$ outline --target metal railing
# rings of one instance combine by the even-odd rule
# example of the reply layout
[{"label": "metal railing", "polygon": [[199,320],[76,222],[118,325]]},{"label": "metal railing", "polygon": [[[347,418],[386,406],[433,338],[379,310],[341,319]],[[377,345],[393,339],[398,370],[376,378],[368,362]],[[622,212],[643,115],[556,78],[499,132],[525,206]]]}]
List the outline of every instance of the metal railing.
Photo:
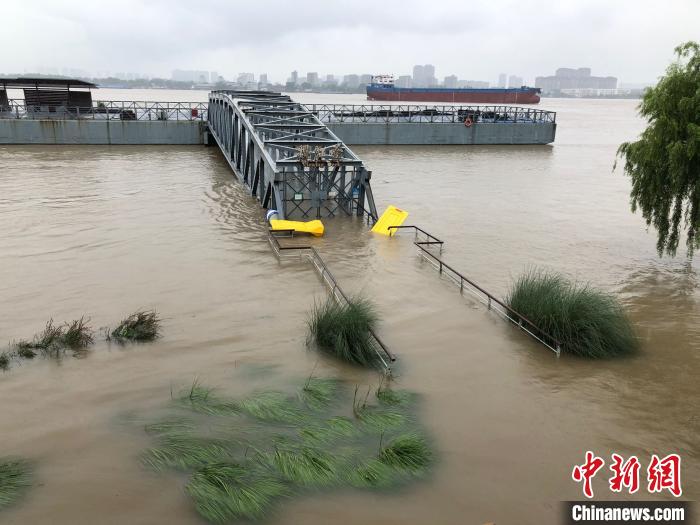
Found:
[{"label": "metal railing", "polygon": [[[467,290],[490,309],[497,313],[520,328],[559,356],[561,352],[561,342],[556,338],[539,327],[535,323],[506,304],[479,285],[455,269],[429,250],[431,246],[439,245],[441,254],[444,242],[418,227],[413,225],[391,226],[387,228],[396,230],[405,229],[413,229],[415,233],[414,244],[420,249],[420,253],[438,270],[440,274],[448,277],[460,285],[460,294]],[[424,241],[418,240],[419,234],[423,234],[427,239]]]},{"label": "metal railing", "polygon": [[164,121],[207,121],[208,103],[198,102],[162,102],[140,101],[93,101],[93,105],[89,107],[44,105],[36,106],[26,104],[24,100],[18,99],[10,99],[7,104],[0,105],[0,119],[27,119],[31,120],[46,119],[77,119],[143,121],[149,120]]},{"label": "metal railing", "polygon": [[524,107],[499,105],[487,106],[437,105],[433,106],[419,105],[376,105],[306,104],[307,108],[318,116],[319,120],[325,123],[403,123],[412,122],[423,123],[427,122],[436,123],[463,123],[468,117],[474,123],[480,122],[497,123],[556,123],[556,112]]},{"label": "metal railing", "polygon": [[[306,257],[312,264],[324,283],[328,288],[333,298],[340,304],[349,304],[348,296],[344,292],[339,285],[337,281],[328,268],[325,262],[315,248],[309,245],[281,246],[276,235],[293,236],[295,230],[268,230],[268,239],[275,254],[279,259],[284,254],[296,254],[303,258]],[[374,342],[374,349],[380,361],[387,370],[390,370],[390,366],[385,357],[391,362],[395,362],[396,358],[389,350],[373,330],[369,330]]]}]

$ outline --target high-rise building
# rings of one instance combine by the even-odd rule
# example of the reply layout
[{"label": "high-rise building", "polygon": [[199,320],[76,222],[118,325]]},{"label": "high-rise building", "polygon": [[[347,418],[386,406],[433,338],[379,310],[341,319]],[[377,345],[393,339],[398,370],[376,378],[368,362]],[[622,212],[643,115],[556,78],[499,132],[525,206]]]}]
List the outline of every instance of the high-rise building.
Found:
[{"label": "high-rise building", "polygon": [[445,76],[443,84],[445,88],[449,88],[454,89],[458,87],[458,79],[456,75]]},{"label": "high-rise building", "polygon": [[414,65],[413,70],[413,87],[426,87],[424,67],[421,65]]},{"label": "high-rise building", "polygon": [[[184,70],[177,70],[177,69],[172,72],[171,79],[177,81],[201,83],[205,84],[209,83],[210,75],[208,71]],[[117,78],[123,78],[122,76]]]},{"label": "high-rise building", "polygon": [[415,65],[413,68],[413,87],[426,87],[437,86],[438,82],[435,76],[435,67],[429,63],[425,65]]},{"label": "high-rise building", "polygon": [[507,84],[507,74],[505,73],[500,73],[498,79],[498,87],[501,88],[506,88]]},{"label": "high-rise building", "polygon": [[402,75],[404,76],[399,76],[397,80],[395,82],[395,86],[401,88],[408,88],[412,87],[412,77],[409,75]]},{"label": "high-rise building", "polygon": [[220,78],[218,72],[214,71],[211,71],[210,74],[210,83],[214,84],[218,82],[219,82]]},{"label": "high-rise building", "polygon": [[515,75],[510,75],[508,79],[508,87],[511,88],[518,88],[524,85],[523,82],[523,78],[519,76]]},{"label": "high-rise building", "polygon": [[262,73],[259,77],[259,85],[262,87],[269,85],[268,79],[268,75],[266,73]]},{"label": "high-rise building", "polygon": [[370,74],[361,74],[359,78],[359,83],[362,85],[366,85],[371,83],[372,79],[372,75]]},{"label": "high-rise building", "polygon": [[320,86],[319,76],[317,72],[308,72],[306,76],[306,82],[311,85],[311,86],[316,87]]},{"label": "high-rise building", "polygon": [[299,83],[299,78],[298,71],[294,70],[293,72],[292,70],[291,76],[289,82],[294,85],[298,85]]},{"label": "high-rise building", "polygon": [[237,78],[237,83],[246,86],[255,82],[255,77],[253,73],[240,73]]},{"label": "high-rise building", "polygon": [[424,72],[426,83],[428,87],[433,87],[438,85],[437,79],[435,75],[435,68],[432,64],[427,64],[423,66],[424,68]]},{"label": "high-rise building", "polygon": [[343,84],[346,88],[353,89],[358,88],[360,83],[360,79],[358,75],[354,74],[350,74],[343,77]]},{"label": "high-rise building", "polygon": [[591,68],[580,68],[576,69],[568,68],[558,68],[553,76],[536,77],[535,82],[535,86],[542,89],[543,93],[550,93],[565,90],[608,90],[617,88],[617,78],[612,76],[604,77],[591,76]]}]

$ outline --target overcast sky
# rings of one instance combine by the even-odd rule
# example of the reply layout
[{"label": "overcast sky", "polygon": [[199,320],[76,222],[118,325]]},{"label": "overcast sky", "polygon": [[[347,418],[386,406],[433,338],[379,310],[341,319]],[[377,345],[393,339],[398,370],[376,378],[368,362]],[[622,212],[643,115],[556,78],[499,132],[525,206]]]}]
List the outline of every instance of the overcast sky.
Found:
[{"label": "overcast sky", "polygon": [[240,72],[268,73],[271,80],[284,81],[293,69],[326,73],[410,73],[413,64],[434,63],[438,79],[453,73],[463,79],[495,81],[500,72],[521,75],[531,83],[537,75],[552,74],[557,67],[592,67],[594,75],[612,75],[627,83],[652,82],[664,71],[676,44],[691,39],[700,40],[700,0],[434,0],[254,0],[119,0],[1,0],[0,73],[24,73],[49,68],[78,68],[93,72],[131,72],[169,78],[173,68],[213,70],[230,79]]}]

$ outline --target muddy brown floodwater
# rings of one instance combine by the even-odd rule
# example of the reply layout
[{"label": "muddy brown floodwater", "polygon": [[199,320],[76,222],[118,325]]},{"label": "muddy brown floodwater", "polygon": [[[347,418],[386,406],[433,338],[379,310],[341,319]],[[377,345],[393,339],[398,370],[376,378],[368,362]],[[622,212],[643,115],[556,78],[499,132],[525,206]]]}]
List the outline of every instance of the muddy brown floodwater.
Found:
[{"label": "muddy brown floodwater", "polygon": [[[601,362],[554,356],[459,291],[419,258],[408,234],[392,239],[372,237],[360,222],[344,219],[327,221],[327,236],[314,242],[347,292],[366,292],[377,304],[384,318],[380,333],[399,358],[397,384],[421,394],[420,417],[434,441],[438,462],[429,478],[395,493],[328,492],[285,502],[267,521],[271,524],[482,524],[540,524],[557,522],[559,501],[581,498],[581,489],[569,478],[573,464],[582,462],[584,452],[638,454],[644,467],[650,454],[682,454],[684,498],[695,499],[700,493],[700,413],[700,300],[697,259],[656,257],[654,236],[628,206],[629,180],[611,171],[617,145],[640,132],[634,101],[545,100],[540,106],[559,111],[557,144],[543,147],[354,147],[373,171],[373,188],[379,208],[392,203],[410,211],[410,220],[446,241],[445,259],[496,294],[504,295],[511,279],[531,265],[545,266],[594,283],[621,296],[642,339],[642,351],[635,357]],[[234,179],[216,149],[201,147],[0,147],[0,341],[31,337],[49,318],[66,321],[87,313],[95,327],[110,325],[137,308],[156,308],[164,318],[163,337],[155,343],[120,347],[99,341],[86,358],[25,362],[0,375],[0,452],[35,460],[37,484],[22,503],[2,513],[2,523],[108,524],[202,524],[184,493],[180,476],[154,474],[139,467],[138,454],[150,443],[133,419],[162,409],[172,392],[198,379],[235,395],[257,388],[286,388],[307,375],[318,360],[317,374],[338,376],[354,383],[376,383],[376,376],[319,357],[305,349],[305,319],[310,307],[326,293],[310,266],[293,261],[277,262],[267,243],[261,211]],[[593,482],[598,498],[612,499],[603,474]],[[642,489],[636,499],[650,498]]]}]

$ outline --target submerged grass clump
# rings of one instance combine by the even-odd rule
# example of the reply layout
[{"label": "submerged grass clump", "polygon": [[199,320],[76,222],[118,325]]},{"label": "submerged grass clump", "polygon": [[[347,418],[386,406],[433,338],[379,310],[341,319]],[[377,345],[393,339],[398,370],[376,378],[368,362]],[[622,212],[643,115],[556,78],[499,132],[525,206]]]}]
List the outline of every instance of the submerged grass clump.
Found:
[{"label": "submerged grass clump", "polygon": [[594,288],[589,285],[569,281],[559,274],[538,270],[532,270],[522,275],[514,284],[505,302],[512,308],[529,319],[536,325],[559,340],[562,345],[562,351],[589,358],[605,358],[631,353],[638,348],[638,342],[631,324],[622,306],[614,296]]},{"label": "submerged grass clump", "polygon": [[160,324],[160,319],[155,311],[138,311],[124,319],[108,336],[118,341],[151,341],[155,339],[159,336]]},{"label": "submerged grass clump", "polygon": [[374,307],[368,300],[361,298],[353,298],[346,304],[339,304],[332,297],[320,305],[315,305],[308,322],[309,334],[319,348],[347,362],[364,366],[375,366],[378,359],[377,349],[373,340],[372,333],[378,322],[378,315]]},{"label": "submerged grass clump", "polygon": [[[310,376],[296,393],[259,392],[241,400],[226,399],[196,380],[171,405],[176,412],[144,428],[158,442],[142,455],[144,464],[156,470],[172,469],[191,473],[185,489],[201,516],[213,523],[223,523],[238,519],[253,520],[261,519],[282,499],[312,488],[353,487],[365,489],[387,489],[404,483],[423,474],[432,461],[432,452],[411,416],[413,396],[407,392],[396,392],[380,387],[375,390],[369,389],[359,402],[343,384],[337,380]],[[377,404],[368,398],[374,392]]]},{"label": "submerged grass clump", "polygon": [[0,458],[0,510],[15,502],[31,485],[31,467],[28,462],[20,459],[10,458]]},{"label": "submerged grass clump", "polygon": [[411,473],[418,473],[430,464],[432,453],[426,441],[422,436],[413,433],[402,435],[393,440],[387,447],[383,448],[378,459],[384,464],[405,470]]},{"label": "submerged grass clump", "polygon": [[[83,317],[57,326],[51,318],[46,324],[43,330],[31,340],[22,339],[10,345],[9,351],[0,353],[0,369],[5,370],[9,367],[11,358],[33,359],[39,351],[45,357],[59,358],[65,355],[66,349],[72,350],[75,357],[79,357],[85,355],[82,351],[94,343],[93,331],[88,324],[90,320]],[[155,339],[159,334],[159,326],[160,320],[155,311],[139,311],[124,319],[116,329],[111,332],[107,330],[107,340],[113,338],[119,341],[149,341]]]},{"label": "submerged grass clump", "polygon": [[44,354],[48,354],[53,351],[57,351],[62,345],[63,347],[62,341],[64,329],[64,325],[59,325],[57,326],[53,324],[53,319],[50,319],[47,323],[43,331],[35,337],[33,344],[32,342],[33,348],[40,349]]},{"label": "submerged grass clump", "polygon": [[224,523],[234,518],[261,519],[275,500],[288,494],[289,490],[285,483],[270,475],[236,463],[211,463],[194,472],[186,487],[186,491],[193,499],[197,510],[204,518],[214,523]]},{"label": "submerged grass clump", "polygon": [[90,345],[94,342],[92,331],[83,316],[79,319],[73,321],[69,324],[66,327],[61,340],[62,344],[74,350],[83,349]]}]

